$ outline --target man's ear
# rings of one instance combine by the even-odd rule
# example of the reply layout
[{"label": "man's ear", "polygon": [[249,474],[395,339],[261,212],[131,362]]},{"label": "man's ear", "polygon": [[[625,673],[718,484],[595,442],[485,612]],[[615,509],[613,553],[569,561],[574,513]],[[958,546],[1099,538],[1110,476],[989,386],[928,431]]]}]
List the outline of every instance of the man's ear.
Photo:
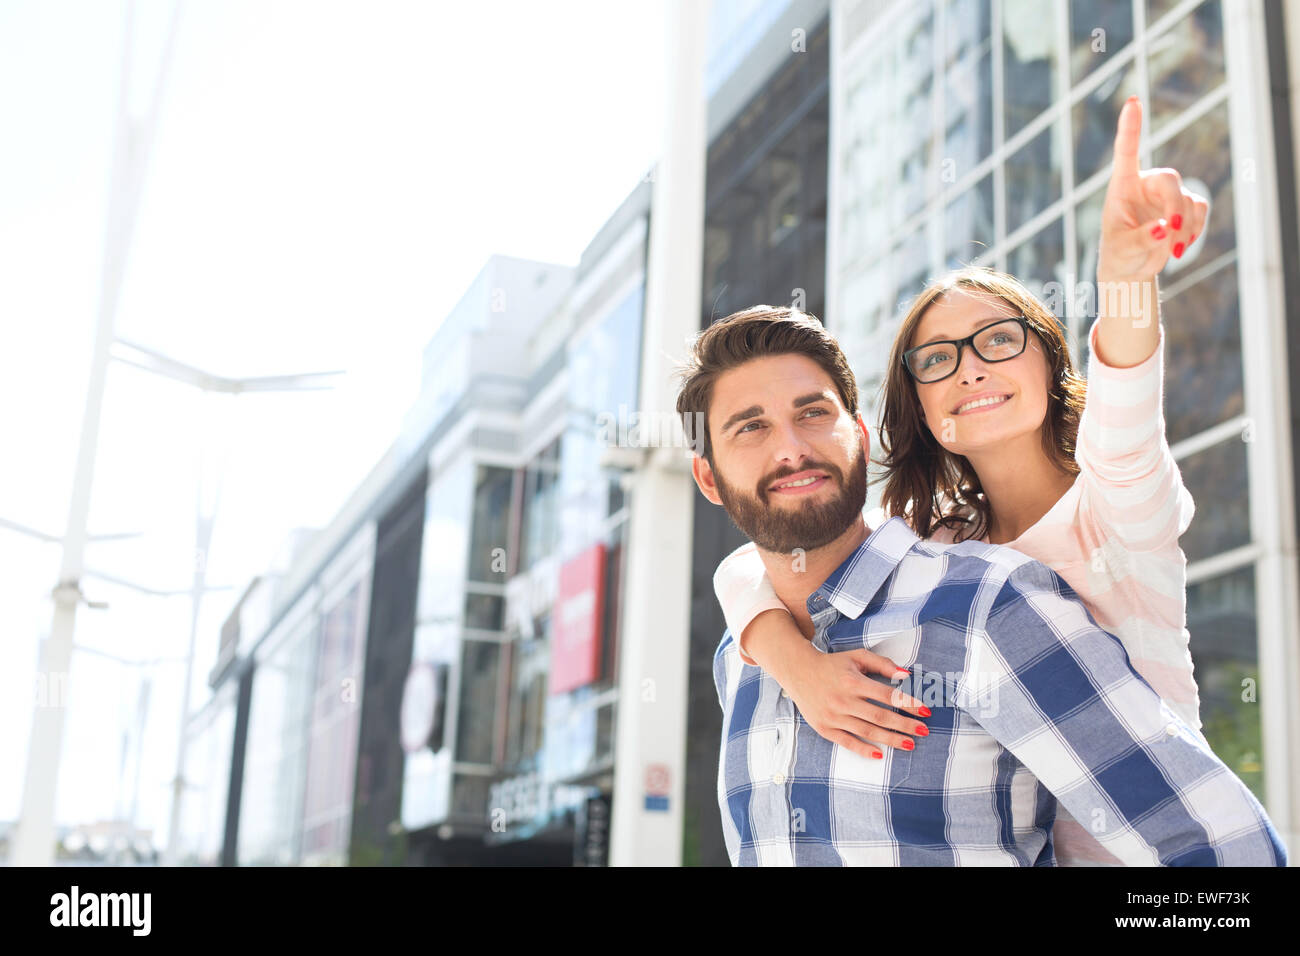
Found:
[{"label": "man's ear", "polygon": [[864,447],[864,456],[870,461],[871,445],[869,434],[864,421],[860,413],[854,416],[859,427],[863,437]]},{"label": "man's ear", "polygon": [[711,502],[716,505],[722,505],[721,499],[718,493],[714,474],[712,468],[704,457],[698,454],[693,457],[692,473],[697,486],[703,495]]}]

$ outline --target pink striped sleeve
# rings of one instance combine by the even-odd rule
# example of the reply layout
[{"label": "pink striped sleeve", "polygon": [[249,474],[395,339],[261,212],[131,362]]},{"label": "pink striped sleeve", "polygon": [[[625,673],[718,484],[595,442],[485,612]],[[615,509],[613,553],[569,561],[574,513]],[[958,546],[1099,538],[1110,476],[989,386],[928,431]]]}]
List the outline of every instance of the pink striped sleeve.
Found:
[{"label": "pink striped sleeve", "polygon": [[1087,378],[1087,400],[1079,428],[1076,455],[1091,516],[1127,547],[1137,551],[1155,551],[1176,545],[1177,538],[1186,531],[1194,514],[1194,504],[1167,443],[1162,405],[1164,332],[1162,327],[1154,354],[1138,365],[1124,369],[1106,365],[1097,357],[1096,342],[1101,320],[1095,320],[1089,334],[1090,353]]},{"label": "pink striped sleeve", "polygon": [[787,610],[775,593],[754,544],[750,542],[742,546],[723,559],[716,570],[713,580],[715,592],[722,609],[728,628],[735,639],[741,659],[750,666],[759,666],[745,651],[742,641],[743,631],[758,614],[771,609]]}]

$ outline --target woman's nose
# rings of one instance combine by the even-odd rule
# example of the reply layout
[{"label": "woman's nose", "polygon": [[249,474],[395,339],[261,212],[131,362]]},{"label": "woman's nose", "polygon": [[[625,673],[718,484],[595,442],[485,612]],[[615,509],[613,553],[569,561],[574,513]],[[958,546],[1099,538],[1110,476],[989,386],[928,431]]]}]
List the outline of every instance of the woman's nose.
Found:
[{"label": "woman's nose", "polygon": [[987,376],[987,370],[983,362],[975,351],[973,347],[967,346],[963,350],[958,371],[959,380],[966,383],[979,381]]}]

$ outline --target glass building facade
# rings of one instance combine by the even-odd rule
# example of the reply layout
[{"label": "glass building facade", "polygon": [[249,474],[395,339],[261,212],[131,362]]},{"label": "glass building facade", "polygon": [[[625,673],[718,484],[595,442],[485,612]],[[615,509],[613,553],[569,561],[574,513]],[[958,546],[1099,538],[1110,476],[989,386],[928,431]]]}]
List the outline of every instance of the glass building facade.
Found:
[{"label": "glass building facade", "polygon": [[1210,198],[1209,226],[1180,260],[1171,260],[1159,278],[1165,334],[1165,411],[1169,440],[1198,510],[1181,543],[1188,560],[1188,625],[1205,733],[1218,754],[1266,801],[1263,715],[1257,696],[1262,642],[1287,640],[1260,627],[1261,615],[1277,616],[1257,587],[1256,568],[1266,557],[1251,515],[1268,504],[1252,500],[1252,469],[1290,468],[1252,448],[1253,425],[1288,412],[1246,386],[1241,273],[1261,268],[1241,255],[1241,232],[1255,226],[1237,207],[1238,190],[1259,159],[1251,130],[1238,127],[1236,99],[1259,111],[1255,90],[1240,89],[1250,40],[1234,36],[1225,0],[912,0],[898,3],[845,2],[835,12],[827,316],[854,365],[874,422],[891,342],[907,306],[928,280],[963,264],[985,265],[1017,276],[1053,311],[1069,334],[1077,367],[1086,370],[1086,335],[1095,317],[1095,275],[1100,219],[1119,109],[1135,93],[1147,108],[1141,165],[1176,167],[1188,188]]}]

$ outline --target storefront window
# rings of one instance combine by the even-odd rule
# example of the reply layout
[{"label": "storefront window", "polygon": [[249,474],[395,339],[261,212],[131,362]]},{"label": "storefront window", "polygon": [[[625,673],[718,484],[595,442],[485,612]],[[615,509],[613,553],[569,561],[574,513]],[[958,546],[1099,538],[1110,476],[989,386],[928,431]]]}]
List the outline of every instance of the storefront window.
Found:
[{"label": "storefront window", "polygon": [[300,862],[307,748],[316,648],[319,633],[315,617],[308,617],[259,662],[253,678],[243,784],[238,858],[241,865],[291,865]]}]

